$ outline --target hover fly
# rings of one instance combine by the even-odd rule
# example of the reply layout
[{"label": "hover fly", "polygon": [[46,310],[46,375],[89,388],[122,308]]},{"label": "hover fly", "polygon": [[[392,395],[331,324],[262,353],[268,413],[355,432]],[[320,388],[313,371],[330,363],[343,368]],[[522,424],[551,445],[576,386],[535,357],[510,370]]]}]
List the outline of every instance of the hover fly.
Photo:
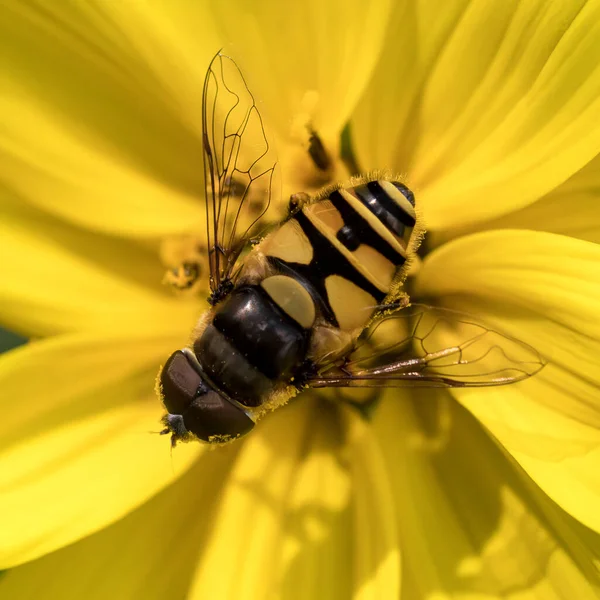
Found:
[{"label": "hover fly", "polygon": [[[287,215],[269,234],[260,237],[261,224],[273,221],[277,204],[275,180],[278,164],[254,98],[234,60],[220,52],[212,59],[204,82],[202,111],[210,299],[211,307],[195,326],[189,346],[173,352],[159,374],[159,388],[166,411],[163,434],[171,434],[172,444],[193,439],[219,443],[247,434],[261,416],[308,388],[425,386],[442,387],[496,386],[520,381],[538,372],[545,362],[529,345],[502,334],[465,315],[450,310],[411,303],[402,286],[424,232],[415,196],[402,181],[385,176],[360,178],[327,187],[311,197],[303,192],[291,196]],[[327,168],[327,154],[313,131],[309,153],[319,168]],[[183,286],[189,287],[197,272],[187,264],[179,274]],[[259,244],[250,244],[259,235]]]}]

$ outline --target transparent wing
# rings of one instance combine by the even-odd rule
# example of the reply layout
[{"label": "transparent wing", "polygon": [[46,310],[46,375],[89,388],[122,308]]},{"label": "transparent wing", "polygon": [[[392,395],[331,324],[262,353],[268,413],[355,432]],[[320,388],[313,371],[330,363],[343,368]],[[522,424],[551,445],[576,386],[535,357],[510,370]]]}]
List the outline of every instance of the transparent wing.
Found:
[{"label": "transparent wing", "polygon": [[354,348],[341,363],[327,365],[306,382],[309,387],[474,387],[503,385],[523,380],[537,373],[546,364],[541,355],[531,346],[491,328],[475,318],[453,310],[414,304],[381,318],[365,331]]},{"label": "transparent wing", "polygon": [[214,293],[222,283],[228,281],[237,258],[250,238],[260,233],[259,224],[273,206],[277,204],[277,160],[273,149],[267,138],[262,118],[252,95],[239,68],[231,58],[219,52],[210,63],[204,83],[202,104],[204,169],[206,192],[206,210],[211,289]]}]

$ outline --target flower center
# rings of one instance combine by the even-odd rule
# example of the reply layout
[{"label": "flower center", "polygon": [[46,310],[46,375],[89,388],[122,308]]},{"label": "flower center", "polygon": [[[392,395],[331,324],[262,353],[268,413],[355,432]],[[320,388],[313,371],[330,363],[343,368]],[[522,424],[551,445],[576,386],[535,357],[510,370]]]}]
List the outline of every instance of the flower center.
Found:
[{"label": "flower center", "polygon": [[169,286],[176,292],[187,292],[204,296],[208,296],[208,257],[205,236],[190,234],[178,236],[173,236],[163,239],[160,248],[160,260],[167,270],[162,282]]}]

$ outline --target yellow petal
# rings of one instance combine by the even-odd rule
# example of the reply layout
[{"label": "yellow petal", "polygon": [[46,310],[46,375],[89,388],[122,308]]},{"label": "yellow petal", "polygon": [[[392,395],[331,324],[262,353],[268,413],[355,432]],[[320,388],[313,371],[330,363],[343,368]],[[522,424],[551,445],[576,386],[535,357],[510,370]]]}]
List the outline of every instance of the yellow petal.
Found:
[{"label": "yellow petal", "polygon": [[374,459],[373,440],[354,415],[347,415],[348,441],[337,409],[304,393],[297,401],[267,417],[247,439],[226,486],[215,521],[197,572],[190,598],[230,598],[234,599],[278,597],[292,598],[349,598],[353,593],[356,598],[397,598],[399,567],[397,545],[389,546],[396,537],[390,525],[391,507],[380,459]]},{"label": "yellow petal", "polygon": [[117,520],[170,483],[187,468],[200,450],[200,445],[187,445],[171,462],[168,439],[149,433],[159,430],[163,410],[153,390],[158,365],[168,353],[173,341],[169,336],[140,335],[136,338],[122,335],[82,334],[59,337],[33,343],[3,355],[0,362],[1,442],[0,495],[1,535],[0,562],[4,567],[22,563],[72,542]]},{"label": "yellow petal", "polygon": [[391,14],[384,45],[371,79],[353,113],[351,121],[353,148],[361,168],[365,171],[389,168],[409,176],[416,144],[423,123],[415,122],[421,110],[421,101],[424,87],[440,53],[459,22],[468,5],[468,0],[448,2],[441,11],[438,3],[425,1],[397,3]]},{"label": "yellow petal", "polygon": [[600,244],[600,153],[582,169],[576,173],[563,184],[533,204],[519,211],[515,211],[489,224],[485,223],[483,227],[535,229],[567,235]]},{"label": "yellow petal", "polygon": [[[347,528],[347,516],[344,511],[349,495],[348,477],[332,453],[339,441],[332,415],[324,414],[321,424],[316,422],[315,403],[302,399],[265,418],[245,442],[225,488],[193,582],[190,598],[235,598],[240,600],[277,596],[281,586],[289,586],[290,593],[296,592],[299,598],[306,597],[324,576],[325,564],[317,558],[333,548],[331,562],[327,566],[335,580],[336,573],[342,573],[347,562],[345,546],[335,543]],[[290,570],[295,567],[301,570],[303,577]],[[327,431],[327,425],[334,428],[330,436]]]},{"label": "yellow petal", "polygon": [[243,68],[251,87],[265,103],[269,117],[280,134],[289,135],[292,120],[302,114],[309,116],[311,125],[324,137],[338,136],[360,95],[379,56],[392,4],[389,0],[368,3],[352,0],[325,2],[314,0],[298,3],[283,3],[267,0],[250,3],[237,0],[229,0],[213,4],[217,24],[222,32],[226,51],[234,56]]},{"label": "yellow petal", "polygon": [[354,489],[353,499],[355,556],[354,567],[354,600],[370,600],[387,599],[392,600],[400,597],[400,573],[401,569],[400,542],[398,534],[394,492],[384,452],[374,431],[350,409],[346,409],[344,414],[348,428],[349,462],[351,466]]},{"label": "yellow petal", "polygon": [[549,501],[512,462],[506,458],[474,418],[445,392],[421,391],[417,393],[388,393],[375,414],[373,427],[383,449],[395,496],[397,520],[401,538],[404,568],[403,599],[536,600],[543,598],[593,598],[600,589],[600,578],[592,562],[600,550],[600,536],[588,531]]},{"label": "yellow petal", "polygon": [[[105,13],[108,19],[114,22],[120,33],[126,38],[131,56],[145,67],[154,87],[152,91],[153,95],[164,95],[168,110],[177,120],[177,126],[185,125],[196,137],[201,135],[202,117],[200,102],[207,65],[224,42],[218,36],[208,3],[191,3],[186,0],[153,0],[150,5],[143,3],[116,2],[106,3],[102,0],[95,0],[93,8],[89,9],[85,6],[77,6],[78,11],[89,14],[92,20],[99,13]],[[197,162],[192,159],[178,168],[195,169],[196,176],[200,175]],[[62,13],[64,9],[57,5],[56,10]],[[103,26],[95,20],[94,26]]]},{"label": "yellow petal", "polygon": [[175,299],[160,283],[164,271],[160,265],[156,253],[118,239],[90,233],[64,224],[24,205],[17,205],[18,200],[4,197],[2,201],[3,218],[0,224],[0,260],[3,265],[3,276],[0,280],[1,314],[3,323],[12,329],[32,335],[42,335],[54,332],[97,328],[117,330],[137,328],[171,329],[182,332],[190,329],[194,322],[198,308],[195,302]]},{"label": "yellow petal", "polygon": [[[237,450],[233,445],[202,455],[188,472],[151,500],[119,521],[76,543],[9,571],[0,580],[0,596],[16,600],[28,598],[56,598],[62,600],[104,600],[108,598],[157,600],[186,598],[191,578],[209,530],[214,509],[218,507],[221,487]],[[179,461],[179,447],[172,456],[175,463]]]},{"label": "yellow petal", "polygon": [[549,364],[531,380],[515,385],[483,392],[462,391],[456,394],[489,428],[543,489],[565,509],[592,529],[600,532],[600,519],[597,507],[600,500],[600,477],[598,467],[600,456],[600,303],[600,245],[550,233],[500,230],[473,235],[450,242],[432,253],[425,261],[417,280],[418,295],[476,314],[490,324],[534,346],[548,358]]},{"label": "yellow petal", "polygon": [[[599,153],[600,139],[600,2],[513,2],[459,4],[448,11],[440,11],[437,3],[420,3],[403,17],[403,31],[415,31],[420,34],[405,41],[390,28],[390,40],[383,53],[391,57],[381,65],[380,85],[369,85],[371,110],[380,96],[395,92],[402,108],[398,122],[390,111],[378,117],[383,124],[387,115],[395,142],[385,145],[393,151],[386,165],[365,161],[363,167],[390,167],[409,174],[409,181],[420,197],[429,230],[456,226],[493,217],[528,205],[558,186]],[[426,77],[401,77],[403,87],[384,84],[397,74],[410,74],[415,54],[428,70]],[[367,123],[361,126],[382,137],[389,129],[376,128]],[[356,115],[357,122],[369,112],[367,107]]]},{"label": "yellow petal", "polygon": [[[142,35],[135,36],[109,12],[128,12],[108,9],[123,3],[99,3],[95,5],[72,3],[40,8],[20,3],[3,3],[0,9],[0,63],[5,74],[1,89],[0,112],[3,116],[3,128],[0,137],[1,174],[8,186],[25,199],[55,214],[92,229],[138,236],[150,236],[187,230],[194,223],[201,224],[201,207],[195,200],[202,191],[201,136],[185,120],[176,90],[168,90],[156,75],[157,62],[168,61],[168,46],[160,36],[153,38],[150,31],[145,39],[145,48],[151,45],[157,58],[149,68],[147,57],[138,51]],[[149,19],[140,18],[141,6],[128,4],[130,21],[136,19],[141,32]],[[199,121],[199,93],[190,91],[186,97],[195,96],[194,118]],[[195,90],[201,89],[201,81],[195,80]],[[178,73],[176,68],[171,67],[170,74]],[[191,80],[181,72],[181,79]]]},{"label": "yellow petal", "polygon": [[530,229],[562,234],[600,244],[600,212],[598,208],[600,200],[600,153],[583,168],[554,190],[527,207],[485,222],[436,232],[428,238],[428,243],[433,246],[437,246],[453,238],[473,233],[480,229]]}]

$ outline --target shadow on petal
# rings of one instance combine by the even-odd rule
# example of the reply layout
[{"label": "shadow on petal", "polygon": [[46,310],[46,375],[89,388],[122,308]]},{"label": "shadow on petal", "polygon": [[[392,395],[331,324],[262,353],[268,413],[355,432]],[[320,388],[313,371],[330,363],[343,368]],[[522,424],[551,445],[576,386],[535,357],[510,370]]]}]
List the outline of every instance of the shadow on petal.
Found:
[{"label": "shadow on petal", "polygon": [[[445,392],[426,391],[394,396],[389,393],[376,415],[374,424],[384,450],[396,500],[403,555],[403,598],[423,598],[430,594],[447,594],[452,597],[482,594],[491,598],[538,598],[542,597],[591,598],[600,582],[594,562],[600,557],[600,536],[578,523],[549,500],[510,459],[506,457],[475,419]],[[478,400],[485,404],[485,389]]]}]

